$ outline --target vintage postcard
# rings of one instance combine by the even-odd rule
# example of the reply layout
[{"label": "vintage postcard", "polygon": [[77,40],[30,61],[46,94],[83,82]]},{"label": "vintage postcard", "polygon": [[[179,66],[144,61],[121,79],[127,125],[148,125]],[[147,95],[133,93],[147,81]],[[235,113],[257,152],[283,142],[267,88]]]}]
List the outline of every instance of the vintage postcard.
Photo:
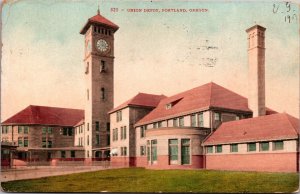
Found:
[{"label": "vintage postcard", "polygon": [[3,192],[225,192],[294,192],[299,190],[299,13],[299,4],[289,1],[154,1],[52,0],[2,0],[1,6],[1,187]]}]

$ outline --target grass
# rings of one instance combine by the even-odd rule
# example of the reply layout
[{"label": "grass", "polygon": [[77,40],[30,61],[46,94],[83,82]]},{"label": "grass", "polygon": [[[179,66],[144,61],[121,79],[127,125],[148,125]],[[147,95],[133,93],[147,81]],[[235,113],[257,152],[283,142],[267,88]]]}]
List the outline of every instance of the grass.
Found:
[{"label": "grass", "polygon": [[3,190],[7,192],[101,192],[101,191],[116,192],[191,192],[260,192],[264,193],[269,192],[293,192],[297,190],[299,185],[299,178],[297,173],[268,173],[246,172],[213,171],[207,170],[148,170],[141,168],[128,168],[126,169],[113,169],[94,172],[80,173],[68,175],[43,178],[38,179],[14,181],[1,183]]}]

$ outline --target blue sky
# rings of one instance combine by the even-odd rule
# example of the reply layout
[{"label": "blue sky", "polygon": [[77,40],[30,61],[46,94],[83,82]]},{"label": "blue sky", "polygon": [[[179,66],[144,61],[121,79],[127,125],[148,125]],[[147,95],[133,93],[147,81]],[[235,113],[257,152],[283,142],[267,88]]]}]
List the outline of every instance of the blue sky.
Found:
[{"label": "blue sky", "polygon": [[[89,17],[96,14],[99,2],[101,14],[121,27],[115,35],[115,106],[130,98],[139,92],[171,95],[212,81],[247,97],[248,70],[247,57],[247,38],[246,29],[256,24],[266,27],[266,100],[267,106],[281,112],[285,111],[299,118],[299,33],[299,18],[292,20],[291,23],[285,22],[285,16],[299,13],[298,7],[292,3],[290,10],[284,2],[230,2],[170,1],[56,1],[28,0],[26,1],[10,1],[4,5],[2,12],[2,31],[3,41],[2,64],[2,121],[30,104],[76,108],[83,108],[85,95],[83,53],[84,55],[84,37],[78,33]],[[135,8],[151,8],[155,9],[176,8],[180,9],[201,8],[208,9],[208,12],[184,13],[131,13],[126,10]],[[203,58],[216,58],[216,63],[214,67],[203,67]],[[217,49],[206,51],[198,48],[204,45],[217,47]],[[111,12],[110,8],[119,8],[118,12]],[[273,13],[273,7],[278,8],[277,13]]]}]

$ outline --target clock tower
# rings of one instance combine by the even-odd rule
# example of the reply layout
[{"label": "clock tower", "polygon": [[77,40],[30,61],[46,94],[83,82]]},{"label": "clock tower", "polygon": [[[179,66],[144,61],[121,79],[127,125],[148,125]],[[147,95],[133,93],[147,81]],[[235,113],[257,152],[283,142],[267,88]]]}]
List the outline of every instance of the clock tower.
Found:
[{"label": "clock tower", "polygon": [[113,83],[114,71],[114,33],[118,30],[118,26],[101,15],[99,9],[97,15],[90,17],[80,32],[85,38],[84,43],[85,49],[83,63],[84,61],[84,72],[86,85],[85,92],[85,121],[84,144],[86,161],[92,161],[92,158],[98,158],[105,157],[109,152],[109,147],[110,121],[108,113],[113,107],[113,100],[114,102],[113,93],[114,87]]}]

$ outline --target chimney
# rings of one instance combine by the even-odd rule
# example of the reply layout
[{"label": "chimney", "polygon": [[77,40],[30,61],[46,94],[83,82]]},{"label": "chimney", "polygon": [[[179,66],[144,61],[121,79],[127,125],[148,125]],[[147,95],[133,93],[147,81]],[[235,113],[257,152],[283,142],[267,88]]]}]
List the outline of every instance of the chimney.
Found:
[{"label": "chimney", "polygon": [[265,32],[266,28],[256,25],[246,30],[248,34],[248,64],[249,68],[248,85],[248,104],[249,108],[253,111],[253,117],[261,116],[266,114],[265,101]]}]

